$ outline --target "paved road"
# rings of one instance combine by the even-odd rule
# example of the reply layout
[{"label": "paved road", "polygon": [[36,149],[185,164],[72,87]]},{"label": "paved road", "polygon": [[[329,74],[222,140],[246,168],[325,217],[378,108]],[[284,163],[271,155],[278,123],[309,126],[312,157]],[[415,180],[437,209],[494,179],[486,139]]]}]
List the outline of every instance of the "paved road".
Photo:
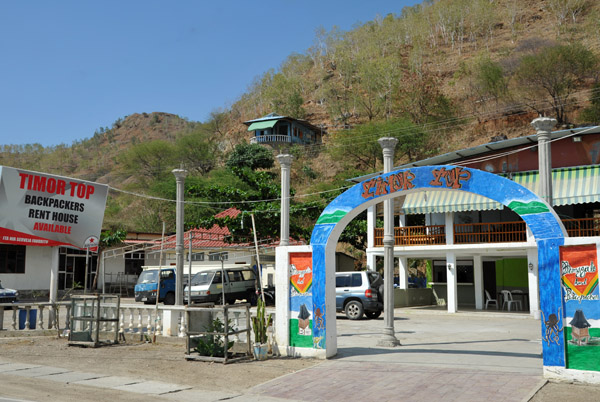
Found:
[{"label": "paved road", "polygon": [[36,389],[22,395],[22,399],[47,400],[49,395],[59,392],[62,400],[142,400],[215,401],[225,399],[236,401],[363,401],[367,400],[390,401],[402,400],[415,401],[479,401],[483,400],[506,401],[526,401],[543,384],[539,322],[525,315],[485,313],[461,313],[450,315],[444,313],[397,309],[395,327],[401,346],[394,348],[383,348],[376,346],[384,325],[382,318],[375,320],[350,321],[338,315],[338,353],[337,357],[307,369],[255,386],[242,393],[204,391],[200,388],[161,383],[144,379],[91,375],[48,366],[21,365],[0,361],[0,396],[15,398],[16,394],[4,391],[24,389],[34,381]]}]

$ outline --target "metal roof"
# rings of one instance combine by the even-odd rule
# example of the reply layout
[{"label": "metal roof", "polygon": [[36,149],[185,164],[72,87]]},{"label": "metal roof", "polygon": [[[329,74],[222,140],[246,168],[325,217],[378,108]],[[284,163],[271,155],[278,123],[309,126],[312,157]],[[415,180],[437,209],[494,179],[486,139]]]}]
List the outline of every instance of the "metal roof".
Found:
[{"label": "metal roof", "polygon": [[[275,113],[271,113],[267,115],[257,119],[249,120],[242,123],[249,126],[254,123],[265,122],[271,120],[282,120],[295,121],[303,125],[308,127],[316,132],[326,133],[326,131],[323,127],[316,126],[305,120],[295,118],[287,116],[282,116]],[[254,130],[249,128],[248,131]]]},{"label": "metal roof", "polygon": [[[451,164],[456,161],[494,151],[498,151],[509,148],[523,146],[533,144],[537,144],[537,133],[533,135],[493,142],[469,148],[451,152],[433,157],[397,166],[391,169],[394,170],[421,166],[440,165]],[[580,133],[583,135],[600,133],[600,126],[590,126],[557,131],[551,133],[552,140]],[[348,181],[357,183],[381,175],[382,171],[377,172],[349,179]]]}]

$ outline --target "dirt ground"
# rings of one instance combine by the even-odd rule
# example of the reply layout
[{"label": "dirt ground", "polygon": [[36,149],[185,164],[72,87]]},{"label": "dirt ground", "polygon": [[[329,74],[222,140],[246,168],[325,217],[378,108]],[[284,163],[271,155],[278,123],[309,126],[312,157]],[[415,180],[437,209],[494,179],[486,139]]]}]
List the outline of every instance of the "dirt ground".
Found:
[{"label": "dirt ground", "polygon": [[558,383],[548,382],[531,398],[529,402],[585,402],[598,401],[600,400],[599,387],[590,385],[563,383]]},{"label": "dirt ground", "polygon": [[164,382],[192,386],[211,391],[241,391],[280,376],[318,364],[320,360],[279,357],[272,357],[265,361],[246,360],[225,364],[213,362],[187,361],[184,356],[186,352],[183,339],[173,342],[159,339],[156,344],[139,342],[128,339],[125,343],[95,348],[75,346],[69,346],[66,338],[58,338],[54,336],[40,336],[15,338],[7,337],[0,337],[0,360],[58,367],[83,372],[142,378]]}]

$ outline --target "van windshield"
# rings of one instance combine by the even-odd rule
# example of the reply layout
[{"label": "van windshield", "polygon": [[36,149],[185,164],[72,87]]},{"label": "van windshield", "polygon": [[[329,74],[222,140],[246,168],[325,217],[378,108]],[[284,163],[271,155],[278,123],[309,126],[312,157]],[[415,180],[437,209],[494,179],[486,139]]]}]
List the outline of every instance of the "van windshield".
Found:
[{"label": "van windshield", "polygon": [[152,283],[158,282],[157,281],[157,270],[149,270],[147,271],[143,271],[140,275],[138,279],[137,284]]},{"label": "van windshield", "polygon": [[203,285],[210,284],[215,274],[214,270],[213,272],[200,272],[194,275],[192,278],[191,284],[194,285]]}]

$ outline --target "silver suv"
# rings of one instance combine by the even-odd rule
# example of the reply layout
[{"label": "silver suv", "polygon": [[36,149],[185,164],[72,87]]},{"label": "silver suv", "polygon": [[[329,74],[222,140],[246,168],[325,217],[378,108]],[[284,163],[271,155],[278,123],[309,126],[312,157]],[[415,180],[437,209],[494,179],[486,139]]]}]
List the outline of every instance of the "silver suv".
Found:
[{"label": "silver suv", "polygon": [[372,271],[362,271],[360,272],[336,272],[336,311],[340,312],[344,312],[348,319],[355,320],[361,319],[363,314],[372,319],[378,318],[383,310],[383,278],[379,273]]}]

